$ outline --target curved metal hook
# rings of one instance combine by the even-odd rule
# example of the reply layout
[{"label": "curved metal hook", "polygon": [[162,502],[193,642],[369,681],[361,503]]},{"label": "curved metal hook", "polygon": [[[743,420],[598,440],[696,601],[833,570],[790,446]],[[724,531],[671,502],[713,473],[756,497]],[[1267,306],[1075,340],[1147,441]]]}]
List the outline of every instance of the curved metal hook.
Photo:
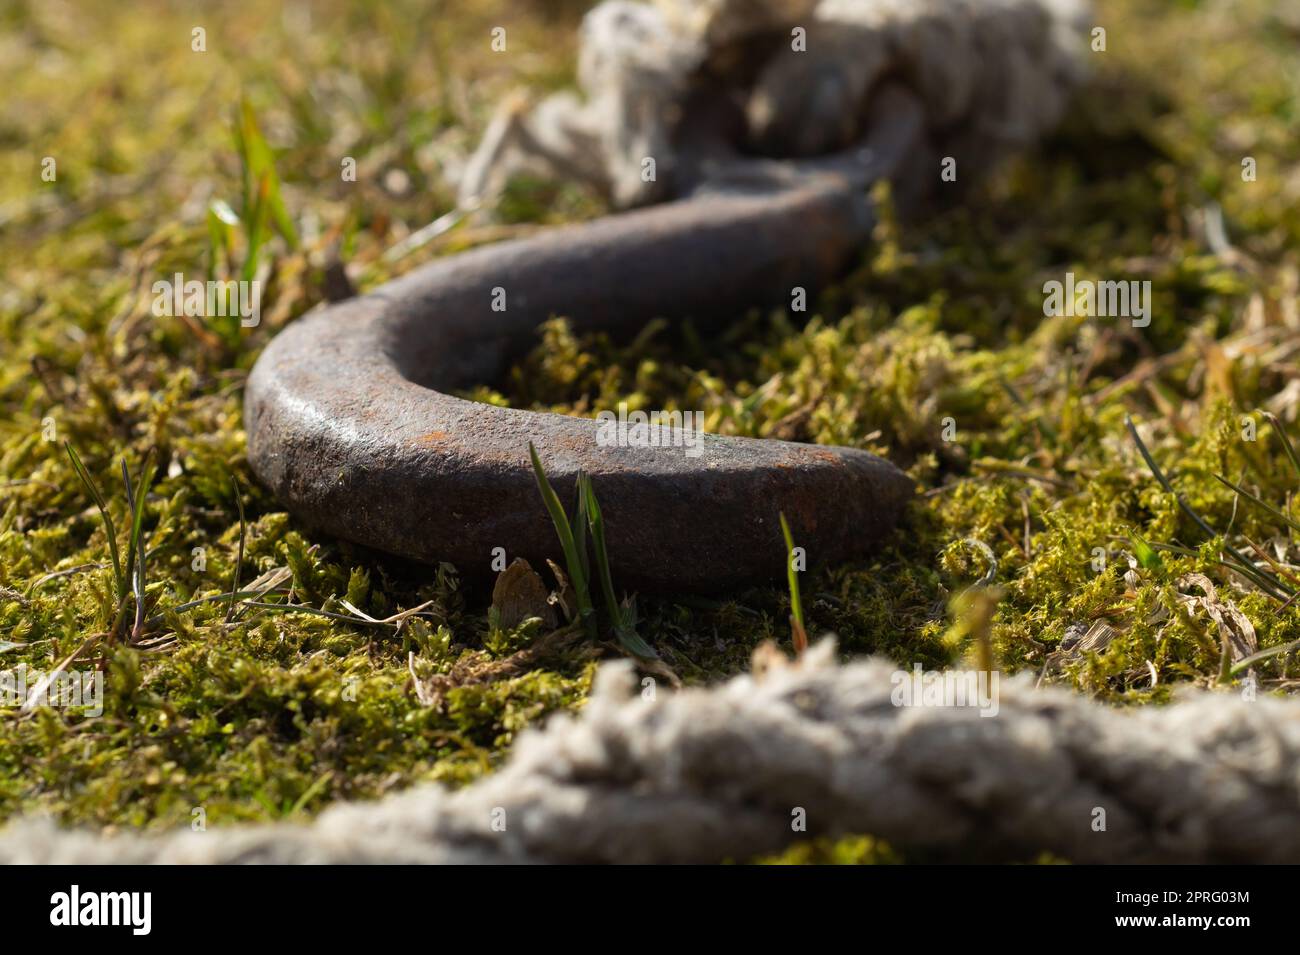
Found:
[{"label": "curved metal hook", "polygon": [[336,536],[420,561],[451,560],[464,570],[488,566],[495,546],[536,563],[557,552],[555,536],[538,493],[526,446],[534,442],[556,487],[571,488],[580,469],[592,475],[606,520],[611,561],[621,582],[646,590],[713,591],[781,573],[785,567],[777,513],[783,511],[813,560],[839,560],[863,553],[892,528],[912,493],[911,481],[890,464],[864,451],[705,434],[694,457],[677,447],[601,447],[594,420],[490,406],[453,397],[444,392],[493,378],[532,343],[537,325],[553,315],[569,316],[576,328],[631,332],[664,314],[705,319],[788,298],[793,287],[826,283],[867,239],[874,220],[862,185],[896,172],[920,137],[920,109],[906,94],[884,97],[872,133],[858,151],[807,164],[725,163],[688,199],[471,251],[431,263],[366,295],[306,316],[278,334],[257,361],[246,388],[245,415],[250,463],[257,476],[301,519]]}]

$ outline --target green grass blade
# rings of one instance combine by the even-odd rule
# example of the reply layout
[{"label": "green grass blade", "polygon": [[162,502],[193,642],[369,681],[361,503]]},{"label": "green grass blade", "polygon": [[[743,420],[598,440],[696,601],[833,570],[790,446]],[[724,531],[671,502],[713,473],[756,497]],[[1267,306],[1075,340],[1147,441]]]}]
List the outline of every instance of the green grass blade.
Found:
[{"label": "green grass blade", "polygon": [[787,519],[782,511],[779,516],[787,553],[787,576],[790,593],[792,614],[802,628],[804,621],[800,590],[794,563],[794,544],[791,531]]},{"label": "green grass blade", "polygon": [[[1135,424],[1131,417],[1125,416],[1125,423],[1140,453],[1148,467],[1166,492],[1177,495],[1175,491],[1151,455],[1145,444],[1140,437]],[[1212,537],[1214,532],[1210,532]]]},{"label": "green grass blade", "polygon": [[1135,532],[1130,534],[1129,541],[1133,547],[1135,556],[1140,567],[1144,569],[1154,569],[1160,567],[1162,562],[1157,550],[1143,538]]},{"label": "green grass blade", "polygon": [[584,492],[584,486],[590,483],[585,473],[580,471],[577,480],[575,490],[575,513],[574,526],[575,548],[578,560],[583,570],[583,575],[587,580],[591,580],[590,565],[587,543],[588,531],[590,522],[588,508],[587,496]]},{"label": "green grass blade", "polygon": [[136,510],[136,498],[125,459],[119,462],[126,495],[128,514],[130,520],[125,568],[130,580],[130,589],[134,593],[137,607],[141,604],[143,597],[138,588],[138,575],[135,570],[136,558],[135,514]]},{"label": "green grass blade", "polygon": [[241,99],[236,138],[244,165],[247,197],[253,184],[257,183],[260,190],[264,182],[265,201],[270,218],[291,248],[297,248],[299,243],[297,234],[282,197],[279,178],[275,170],[274,155],[261,132],[251,105],[247,99]]},{"label": "green grass blade", "polygon": [[147,496],[154,474],[151,451],[147,456],[139,478],[138,487],[133,488],[125,458],[120,463],[132,520],[128,544],[127,569],[132,575],[132,588],[136,603],[133,636],[138,638],[144,623],[147,547],[143,535],[143,519]]},{"label": "green grass blade", "polygon": [[241,276],[243,281],[251,282],[255,279],[260,258],[260,251],[265,239],[267,212],[267,203],[266,199],[269,186],[267,178],[263,177],[259,182],[254,193],[253,206],[247,218],[247,246]]},{"label": "green grass blade", "polygon": [[215,279],[220,274],[219,263],[223,260],[229,265],[232,232],[241,224],[238,216],[224,200],[214,200],[210,203],[207,217],[208,233],[209,277]]},{"label": "green grass blade", "polygon": [[76,473],[99,511],[104,524],[114,572],[115,584],[119,601],[126,592],[127,584],[119,554],[114,523],[108,511],[106,502],[70,441],[65,441],[64,446]]},{"label": "green grass blade", "polygon": [[292,806],[286,815],[291,817],[303,811],[311,801],[325,790],[335,774],[333,770],[328,770],[314,781]]},{"label": "green grass blade", "polygon": [[570,523],[562,505],[546,475],[535,446],[529,441],[529,451],[533,469],[543,501],[555,527],[564,555],[570,579],[574,589],[581,621],[589,636],[595,639],[598,635],[587,575],[582,565]]},{"label": "green grass blade", "polygon": [[1300,457],[1281,423],[1272,412],[1263,412],[1263,416],[1268,422],[1278,436],[1285,452],[1299,479],[1300,477]]},{"label": "green grass blade", "polygon": [[225,618],[226,623],[230,621],[234,614],[236,603],[235,594],[239,592],[242,564],[244,556],[246,535],[246,520],[240,487],[238,482],[232,472],[230,476],[239,518],[240,530],[237,553],[233,576],[230,601]]},{"label": "green grass blade", "polygon": [[[1141,455],[1151,471],[1166,492],[1172,494],[1180,508],[1209,538],[1216,538],[1221,536],[1192,508],[1183,495],[1177,492],[1160,469],[1142,440],[1132,419],[1126,416],[1125,423]],[[1224,540],[1221,546],[1234,560],[1237,566],[1233,568],[1253,582],[1274,599],[1283,600],[1292,593],[1291,588],[1269,578],[1256,569],[1253,563]]]},{"label": "green grass blade", "polygon": [[1219,475],[1214,475],[1215,479],[1275,517],[1294,530],[1300,531],[1300,523],[1279,509],[1269,504],[1250,492],[1231,481]]},{"label": "green grass blade", "polygon": [[1259,651],[1238,661],[1229,668],[1229,675],[1234,676],[1248,669],[1255,664],[1267,659],[1294,651],[1300,650],[1300,639],[1288,643]]},{"label": "green grass blade", "polygon": [[623,647],[635,656],[645,659],[658,659],[658,654],[636,631],[622,605],[618,602],[612,582],[612,575],[607,552],[603,515],[589,477],[582,475],[579,481],[580,492],[585,500],[585,509],[591,530],[594,558],[603,594],[613,625],[615,636]]}]

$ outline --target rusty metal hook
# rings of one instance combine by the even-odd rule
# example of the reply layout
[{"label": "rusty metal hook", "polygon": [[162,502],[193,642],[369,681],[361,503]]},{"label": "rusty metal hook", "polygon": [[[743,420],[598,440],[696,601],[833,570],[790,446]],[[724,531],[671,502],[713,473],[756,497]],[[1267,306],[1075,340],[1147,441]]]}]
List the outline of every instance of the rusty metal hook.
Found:
[{"label": "rusty metal hook", "polygon": [[783,510],[811,560],[835,561],[865,554],[894,526],[914,488],[895,466],[862,450],[705,435],[697,457],[677,447],[601,447],[594,420],[490,406],[443,393],[494,378],[531,344],[537,325],[553,315],[569,316],[575,328],[633,332],[658,315],[691,316],[703,320],[788,298],[794,286],[813,287],[832,279],[869,237],[874,220],[864,187],[872,180],[895,175],[921,138],[920,106],[907,94],[889,90],[880,99],[870,135],[853,152],[800,164],[738,159],[702,166],[704,182],[689,198],[440,259],[365,295],[312,313],[283,330],[259,357],[246,386],[245,415],[250,466],[288,509],[311,525],[339,537],[420,561],[449,560],[466,572],[489,568],[493,547],[539,564],[559,550],[529,464],[528,441],[535,443],[557,488],[571,488],[580,469],[592,475],[606,519],[611,562],[620,581],[643,590],[713,591],[783,573],[785,557],[776,515]]}]

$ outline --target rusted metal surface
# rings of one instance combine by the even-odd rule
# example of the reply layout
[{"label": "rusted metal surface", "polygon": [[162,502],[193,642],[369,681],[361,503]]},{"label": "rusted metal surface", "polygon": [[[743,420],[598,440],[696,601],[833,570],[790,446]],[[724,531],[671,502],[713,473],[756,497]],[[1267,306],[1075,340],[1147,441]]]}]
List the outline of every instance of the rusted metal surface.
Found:
[{"label": "rusted metal surface", "polygon": [[534,442],[553,482],[567,504],[579,469],[591,474],[606,520],[611,560],[618,582],[643,590],[715,591],[784,573],[784,552],[777,514],[784,510],[810,561],[836,561],[867,554],[897,523],[913,485],[894,465],[861,450],[706,435],[695,457],[677,447],[603,447],[597,444],[597,421],[476,404],[444,393],[495,378],[534,342],[537,325],[554,315],[568,316],[577,328],[633,333],[654,317],[690,317],[702,324],[742,313],[749,306],[789,301],[793,287],[812,289],[832,279],[868,238],[873,221],[863,186],[893,173],[912,155],[920,130],[915,105],[901,95],[883,113],[860,150],[801,165],[731,159],[699,165],[701,186],[687,199],[440,259],[359,298],[329,306],[294,323],[273,340],[251,372],[244,403],[250,462],[257,475],[293,513],[319,530],[394,554],[425,561],[452,561],[464,572],[488,571],[495,547],[538,564],[560,552],[529,466],[528,442]]}]

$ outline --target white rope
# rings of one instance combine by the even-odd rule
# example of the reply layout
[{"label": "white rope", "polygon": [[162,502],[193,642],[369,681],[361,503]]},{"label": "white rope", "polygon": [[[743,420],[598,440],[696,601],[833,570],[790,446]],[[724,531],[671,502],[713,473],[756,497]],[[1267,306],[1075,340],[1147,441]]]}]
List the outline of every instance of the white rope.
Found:
[{"label": "white rope", "polygon": [[[979,170],[1008,150],[1029,144],[1057,122],[1083,71],[1081,55],[1087,43],[1085,0],[655,0],[652,4],[609,0],[589,12],[582,24],[578,74],[581,96],[566,92],[548,98],[530,112],[526,98],[515,96],[503,103],[460,182],[460,204],[490,204],[510,174],[525,170],[586,183],[600,190],[618,207],[644,204],[676,195],[673,171],[694,145],[681,125],[699,97],[733,101],[746,129],[737,144],[778,156],[812,156],[847,147],[862,134],[873,91],[881,80],[902,78],[922,99],[938,154],[954,158],[965,173]],[[656,176],[645,178],[645,160],[655,160]]]},{"label": "white rope", "polygon": [[1198,691],[1170,706],[1112,710],[1060,689],[1034,690],[1030,676],[1000,681],[994,716],[977,707],[897,706],[898,670],[879,660],[836,666],[829,640],[811,651],[803,664],[645,700],[627,663],[606,664],[585,710],[522,734],[504,768],[459,792],[427,785],[373,804],[332,806],[309,825],[279,825],[103,839],[28,820],[0,833],[0,862],[713,862],[771,852],[809,834],[870,833],[905,851],[957,853],[963,858],[1031,858],[1044,850],[1076,862],[1300,862],[1300,705]]}]

